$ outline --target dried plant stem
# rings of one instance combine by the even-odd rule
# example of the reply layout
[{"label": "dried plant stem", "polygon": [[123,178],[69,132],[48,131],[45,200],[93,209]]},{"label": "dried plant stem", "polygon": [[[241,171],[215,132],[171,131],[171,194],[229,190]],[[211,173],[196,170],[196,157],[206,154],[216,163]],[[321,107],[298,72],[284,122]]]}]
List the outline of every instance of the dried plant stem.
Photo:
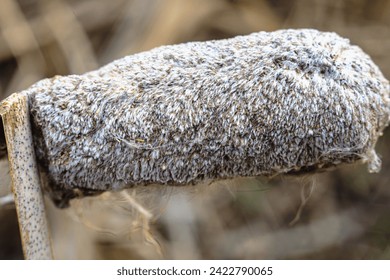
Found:
[{"label": "dried plant stem", "polygon": [[2,207],[15,201],[14,200],[14,199],[12,194],[10,194],[0,197],[0,207]]},{"label": "dried plant stem", "polygon": [[21,236],[24,255],[26,259],[53,259],[42,192],[40,186],[40,181],[33,147],[28,107],[27,96],[23,94],[14,94],[0,104],[0,113],[3,120],[7,146],[15,203],[18,217]]}]

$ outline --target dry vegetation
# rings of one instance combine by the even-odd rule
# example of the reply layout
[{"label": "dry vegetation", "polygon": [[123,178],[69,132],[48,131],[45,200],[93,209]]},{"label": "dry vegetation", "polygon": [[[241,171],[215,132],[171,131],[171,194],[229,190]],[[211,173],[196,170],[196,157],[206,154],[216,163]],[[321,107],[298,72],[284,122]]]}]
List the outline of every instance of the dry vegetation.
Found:
[{"label": "dry vegetation", "polygon": [[[48,201],[48,211],[56,258],[137,259],[165,258],[176,259],[229,259],[233,258],[310,259],[390,259],[390,149],[386,144],[390,139],[388,130],[377,145],[383,161],[382,172],[378,174],[368,174],[364,166],[352,166],[326,173],[301,177],[239,179],[196,188],[162,189],[157,187],[146,190],[116,194],[107,193],[99,197],[75,201],[69,210],[57,210]],[[0,99],[27,87],[38,80],[58,74],[83,73],[120,57],[162,45],[188,41],[221,38],[263,30],[307,27],[336,32],[362,47],[380,67],[386,77],[390,79],[390,1],[386,0],[230,0],[160,0],[110,0],[54,0],[1,0],[0,17]],[[0,209],[0,258],[22,258],[21,252],[14,209],[9,205]],[[8,185],[6,166],[3,161],[0,166],[0,196],[6,194]]]}]

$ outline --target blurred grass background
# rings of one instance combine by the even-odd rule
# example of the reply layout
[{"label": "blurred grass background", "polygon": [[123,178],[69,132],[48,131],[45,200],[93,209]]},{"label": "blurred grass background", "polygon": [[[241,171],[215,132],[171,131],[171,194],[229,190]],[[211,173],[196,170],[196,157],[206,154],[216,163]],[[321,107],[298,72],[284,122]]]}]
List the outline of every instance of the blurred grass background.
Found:
[{"label": "blurred grass background", "polygon": [[[390,135],[389,128],[376,146],[384,161],[380,174],[369,174],[364,166],[350,166],[326,173],[301,177],[290,177],[238,179],[195,188],[153,188],[74,201],[69,210],[59,210],[47,203],[55,256],[60,259],[279,259],[390,259],[390,150],[389,145]],[[96,68],[118,58],[162,45],[198,40],[218,39],[259,31],[270,31],[283,28],[314,28],[325,31],[334,31],[362,47],[380,67],[386,77],[390,79],[390,0],[384,0],[119,0],[0,0],[0,99],[4,98],[13,92],[26,88],[40,79],[56,75],[79,74]],[[15,259],[22,258],[15,211],[12,205],[0,207],[0,259]],[[0,163],[0,196],[7,192],[9,181],[6,162]]]}]

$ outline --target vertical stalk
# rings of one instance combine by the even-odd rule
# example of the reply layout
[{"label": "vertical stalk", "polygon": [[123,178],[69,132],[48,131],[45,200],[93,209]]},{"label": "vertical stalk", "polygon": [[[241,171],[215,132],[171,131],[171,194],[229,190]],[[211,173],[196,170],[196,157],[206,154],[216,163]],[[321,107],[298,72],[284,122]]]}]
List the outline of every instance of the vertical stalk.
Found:
[{"label": "vertical stalk", "polygon": [[21,93],[17,93],[12,95],[0,104],[0,115],[2,116],[7,146],[13,190],[20,230],[24,255],[26,259],[53,259],[45,208],[33,145],[27,95]]}]

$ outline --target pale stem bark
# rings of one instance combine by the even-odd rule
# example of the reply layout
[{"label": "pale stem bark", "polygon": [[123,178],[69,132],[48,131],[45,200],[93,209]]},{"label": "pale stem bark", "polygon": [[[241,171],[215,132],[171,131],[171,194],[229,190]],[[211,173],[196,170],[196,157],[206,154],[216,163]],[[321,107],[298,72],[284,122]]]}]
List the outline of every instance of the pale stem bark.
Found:
[{"label": "pale stem bark", "polygon": [[15,203],[18,217],[21,236],[24,255],[26,259],[53,259],[45,208],[33,144],[27,97],[25,94],[17,93],[12,95],[0,104],[0,114],[3,119],[10,168],[10,172],[12,183]]}]

